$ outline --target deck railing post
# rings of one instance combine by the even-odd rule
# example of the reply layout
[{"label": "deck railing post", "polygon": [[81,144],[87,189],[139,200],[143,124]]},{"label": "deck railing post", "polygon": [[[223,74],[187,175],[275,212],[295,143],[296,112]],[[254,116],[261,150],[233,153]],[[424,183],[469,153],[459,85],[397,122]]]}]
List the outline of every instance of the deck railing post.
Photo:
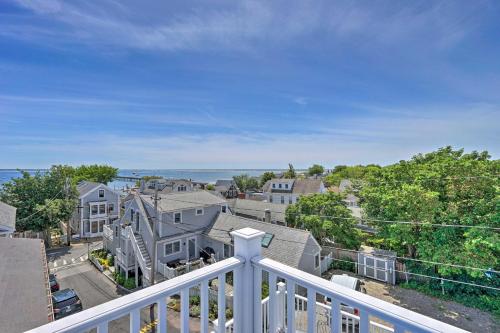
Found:
[{"label": "deck railing post", "polygon": [[235,270],[234,302],[234,318],[235,332],[249,333],[260,332],[261,327],[254,327],[254,298],[260,296],[254,294],[254,273],[251,259],[261,255],[261,243],[264,232],[249,228],[246,228],[231,232],[234,240],[234,253],[235,257],[245,258],[245,262],[242,268]]},{"label": "deck railing post", "polygon": [[284,332],[285,326],[285,314],[286,308],[285,310],[286,298],[286,284],[283,282],[278,282],[277,285],[278,290],[277,291],[277,326],[278,328],[283,330]]}]

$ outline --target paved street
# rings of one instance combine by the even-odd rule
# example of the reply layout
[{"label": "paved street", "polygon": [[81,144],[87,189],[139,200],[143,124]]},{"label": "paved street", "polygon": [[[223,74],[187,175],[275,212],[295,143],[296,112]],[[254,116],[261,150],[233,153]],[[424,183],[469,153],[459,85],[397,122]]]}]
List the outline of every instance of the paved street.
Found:
[{"label": "paved street", "polygon": [[92,251],[91,250],[102,247],[102,241],[88,243],[73,243],[70,247],[66,247],[55,249],[47,249],[47,255],[50,272],[56,272],[62,268],[62,267],[76,265],[80,264],[84,262],[88,259],[87,254],[88,250]]},{"label": "paved street", "polygon": [[[68,288],[74,289],[82,301],[84,309],[92,307],[120,297],[125,294],[119,289],[106,277],[101,273],[88,261],[84,259],[83,263],[79,261],[73,264],[68,264],[64,266],[57,266],[55,269],[57,278],[61,289]],[[109,333],[120,332],[129,332],[129,316],[110,322],[109,329]],[[180,328],[179,313],[168,310],[168,332],[179,332]],[[68,258],[73,258],[82,251],[78,245],[73,248],[58,253],[57,262],[65,260],[69,263]],[[146,327],[149,322],[149,308],[141,310],[141,325],[144,329],[143,332],[150,332]],[[199,320],[192,318],[190,322],[192,326],[190,332],[199,332]],[[56,257],[55,255],[48,253],[48,256]],[[86,245],[85,245],[83,253],[86,254]]]}]

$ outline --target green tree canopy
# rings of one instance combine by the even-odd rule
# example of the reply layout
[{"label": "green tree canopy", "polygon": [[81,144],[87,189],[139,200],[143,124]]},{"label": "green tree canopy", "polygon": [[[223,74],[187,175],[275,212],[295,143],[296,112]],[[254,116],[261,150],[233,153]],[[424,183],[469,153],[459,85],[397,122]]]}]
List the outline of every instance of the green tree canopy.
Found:
[{"label": "green tree canopy", "polygon": [[207,184],[206,189],[210,191],[216,190],[215,189],[215,185],[213,184]]},{"label": "green tree canopy", "polygon": [[366,178],[372,173],[380,169],[381,167],[377,165],[371,164],[370,165],[362,166],[363,165],[351,166],[339,165],[334,168],[325,178],[325,183],[330,186],[338,186],[343,179],[350,179],[351,181],[362,180]]},{"label": "green tree canopy", "polygon": [[296,171],[291,163],[289,163],[289,167],[287,171],[284,172],[284,178],[293,179],[297,177]]},{"label": "green tree canopy", "polygon": [[74,172],[72,178],[75,183],[77,183],[83,180],[97,182],[106,184],[114,179],[117,175],[119,169],[106,165],[99,165],[82,165],[78,167],[74,168]]},{"label": "green tree canopy", "polygon": [[276,178],[276,176],[274,172],[270,171],[266,171],[261,175],[260,182],[260,186],[263,187],[266,182],[272,179]]},{"label": "green tree canopy", "polygon": [[257,178],[251,177],[247,174],[241,174],[243,175],[234,176],[233,179],[241,192],[244,192],[248,190],[253,190],[258,188],[259,187],[259,183]]},{"label": "green tree canopy", "polygon": [[[499,194],[500,184],[498,176],[500,172],[500,164],[498,160],[492,160],[487,152],[474,152],[466,154],[461,150],[454,150],[449,146],[431,153],[415,155],[410,161],[403,161],[377,170],[370,175],[360,193],[365,214],[372,219],[416,222],[420,224],[408,224],[373,222],[379,230],[378,236],[383,246],[389,249],[396,250],[399,254],[429,261],[455,264],[474,267],[499,269],[500,247],[500,240],[497,233],[492,230],[476,228],[434,227],[425,223],[472,226],[500,227],[500,205]],[[444,265],[428,267],[442,276],[461,276],[467,278],[484,278],[484,272],[477,270],[464,270]]]},{"label": "green tree canopy", "polygon": [[14,179],[4,184],[0,194],[0,200],[5,202],[17,208],[16,221],[16,230],[21,231],[27,230],[42,231],[46,231],[58,226],[59,222],[65,220],[69,219],[76,205],[76,199],[78,195],[76,190],[76,186],[70,182],[66,186],[66,179],[68,178],[69,168],[60,166],[54,166],[46,172],[38,172],[31,176],[28,172],[22,171],[22,176]]},{"label": "green tree canopy", "polygon": [[308,174],[311,176],[319,175],[323,174],[324,170],[324,167],[320,165],[316,164],[315,164],[308,168]]},{"label": "green tree canopy", "polygon": [[[361,243],[361,232],[354,227],[356,223],[349,210],[346,206],[343,200],[343,196],[332,192],[317,194],[302,196],[298,202],[287,207],[286,214],[286,220],[289,225],[293,227],[310,230],[314,237],[322,244],[326,237],[350,249],[358,249]],[[334,216],[337,218],[327,217],[323,216]]]}]

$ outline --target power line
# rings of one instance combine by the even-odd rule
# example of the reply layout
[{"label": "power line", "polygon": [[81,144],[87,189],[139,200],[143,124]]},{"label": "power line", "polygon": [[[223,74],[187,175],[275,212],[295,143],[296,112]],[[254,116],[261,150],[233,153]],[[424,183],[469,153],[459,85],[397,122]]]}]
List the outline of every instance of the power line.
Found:
[{"label": "power line", "polygon": [[[36,211],[28,216],[17,220],[17,222],[23,221],[28,219],[34,216],[42,211],[44,209],[36,210],[36,206],[35,209]],[[47,200],[50,202],[54,201],[59,194],[64,190],[64,188],[60,190],[53,198]]]}]

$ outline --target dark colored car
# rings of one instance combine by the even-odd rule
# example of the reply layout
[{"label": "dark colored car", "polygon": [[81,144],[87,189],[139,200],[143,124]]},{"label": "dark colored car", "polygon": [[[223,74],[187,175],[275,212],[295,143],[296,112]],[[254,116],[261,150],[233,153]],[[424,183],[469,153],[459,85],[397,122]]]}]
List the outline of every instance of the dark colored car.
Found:
[{"label": "dark colored car", "polygon": [[83,307],[81,301],[74,290],[70,288],[58,291],[52,294],[52,299],[55,319],[59,319],[72,314],[83,310]]},{"label": "dark colored car", "polygon": [[53,293],[59,290],[60,288],[56,278],[56,275],[54,274],[49,274],[49,281],[52,294]]}]

